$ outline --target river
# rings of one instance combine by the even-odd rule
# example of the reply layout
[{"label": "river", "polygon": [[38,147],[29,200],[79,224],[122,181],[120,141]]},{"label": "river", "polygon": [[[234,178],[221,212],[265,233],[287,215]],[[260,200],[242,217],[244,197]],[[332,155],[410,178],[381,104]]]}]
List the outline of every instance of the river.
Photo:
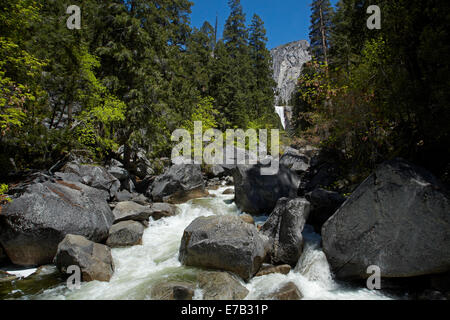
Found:
[{"label": "river", "polygon": [[[155,221],[150,221],[150,225],[145,231],[143,238],[143,245],[129,248],[111,249],[115,265],[115,272],[110,282],[97,282],[81,283],[81,289],[69,290],[64,282],[37,294],[21,296],[21,299],[74,299],[78,300],[91,299],[114,300],[141,299],[152,299],[150,293],[152,284],[162,279],[195,281],[197,269],[182,266],[178,260],[178,251],[184,229],[197,217],[215,215],[239,215],[238,209],[232,201],[233,195],[222,195],[224,188],[209,192],[214,196],[203,199],[197,199],[178,206],[179,214],[175,216]],[[354,300],[391,299],[379,291],[373,291],[363,288],[357,288],[336,282],[333,278],[325,256],[320,247],[320,237],[307,225],[303,233],[305,242],[304,252],[297,265],[288,275],[274,274],[254,278],[248,283],[241,282],[250,291],[246,299],[255,300],[262,294],[273,291],[290,281],[294,282],[299,288],[305,299]],[[202,299],[202,291],[198,288],[193,299]]]}]

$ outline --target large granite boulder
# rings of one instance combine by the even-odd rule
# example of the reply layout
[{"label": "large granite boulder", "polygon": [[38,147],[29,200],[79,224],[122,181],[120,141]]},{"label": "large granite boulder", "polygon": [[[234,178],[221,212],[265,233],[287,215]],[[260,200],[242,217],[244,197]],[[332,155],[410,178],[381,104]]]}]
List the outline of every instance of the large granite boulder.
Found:
[{"label": "large granite boulder", "polygon": [[322,229],[323,245],[324,251],[333,270],[338,278],[366,278],[371,275],[366,273],[368,266],[375,265],[380,268],[382,277],[390,278],[401,277],[409,277],[446,272],[450,270],[450,200],[448,191],[432,174],[421,168],[400,159],[383,163],[371,176],[365,180],[342,206],[324,225]]},{"label": "large granite boulder", "polygon": [[320,233],[323,225],[337,210],[341,205],[345,202],[346,198],[340,194],[336,192],[330,191],[324,189],[318,188],[306,194],[305,197],[311,204],[311,211],[307,223],[313,226],[316,232]]},{"label": "large granite boulder", "polygon": [[77,266],[80,268],[82,279],[80,280],[87,282],[96,280],[101,281],[108,282],[114,273],[114,265],[110,249],[108,246],[92,242],[81,236],[68,234],[59,244],[57,252],[54,259],[54,262],[57,267],[62,273],[66,273],[69,266]]},{"label": "large granite boulder", "polygon": [[141,223],[134,221],[124,221],[116,224],[112,226],[109,232],[109,236],[106,242],[107,245],[112,248],[117,248],[138,245],[142,244],[142,238],[144,231],[144,227]]},{"label": "large granite boulder", "polygon": [[212,216],[196,218],[185,230],[182,239],[179,254],[179,259],[184,265],[228,271],[233,272],[245,280],[249,280],[260,268],[265,258],[268,248],[268,238],[257,231],[256,227],[245,222],[237,216]]},{"label": "large granite boulder", "polygon": [[262,175],[261,169],[265,167],[263,164],[253,165],[254,166],[238,165],[234,172],[233,176],[235,184],[235,201],[238,208],[242,211],[249,214],[258,216],[271,213],[275,207],[278,200],[285,197],[296,197],[300,181],[299,177],[293,172],[284,166],[280,166],[277,174],[273,175]]},{"label": "large granite boulder", "polygon": [[248,295],[249,291],[232,275],[226,272],[214,272],[204,271],[198,274],[198,283],[203,292],[203,300],[242,300]]},{"label": "large granite boulder", "polygon": [[205,188],[205,183],[202,174],[200,165],[189,164],[173,165],[169,170],[156,178],[152,185],[152,188],[150,193],[154,202],[167,202],[175,204],[185,202],[192,199],[206,196],[208,194]]},{"label": "large granite boulder", "polygon": [[55,173],[55,176],[62,180],[75,182],[79,182],[97,189],[104,190],[108,192],[111,198],[115,197],[116,192],[120,190],[120,181],[111,174],[103,167],[95,165],[83,165],[76,162],[70,162],[65,165],[60,172]]},{"label": "large granite boulder", "polygon": [[282,198],[277,203],[276,207],[262,227],[261,232],[269,237],[271,246],[269,255],[271,264],[287,264],[295,267],[300,257],[303,250],[303,241],[302,232],[309,214],[310,206],[309,202],[305,199],[301,198],[290,199]]},{"label": "large granite boulder", "polygon": [[51,263],[56,252],[58,244],[68,234],[75,234],[84,236],[90,240],[97,242],[103,242],[108,236],[108,232],[113,222],[114,218],[106,200],[108,196],[106,192],[76,182],[70,183],[62,181],[46,181],[41,183],[35,183],[28,186],[25,191],[11,202],[3,207],[0,216],[0,241],[8,256],[14,264],[25,266],[41,265]]}]

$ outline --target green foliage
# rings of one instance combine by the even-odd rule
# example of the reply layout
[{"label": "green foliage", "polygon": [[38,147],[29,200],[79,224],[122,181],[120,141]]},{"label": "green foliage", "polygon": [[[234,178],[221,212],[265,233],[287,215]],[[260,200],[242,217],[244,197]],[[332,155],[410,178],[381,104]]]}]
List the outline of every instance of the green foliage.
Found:
[{"label": "green foliage", "polygon": [[117,149],[118,145],[111,137],[115,137],[114,126],[125,120],[126,104],[108,92],[107,88],[99,82],[95,75],[94,69],[100,66],[98,59],[87,52],[87,48],[83,47],[76,57],[80,66],[80,73],[83,79],[86,83],[85,90],[76,90],[76,95],[85,108],[75,118],[79,123],[75,130],[75,134],[79,143],[84,147],[92,148],[96,152],[102,154],[111,152]]},{"label": "green foliage", "polygon": [[[4,204],[12,201],[10,197],[7,195],[8,189],[9,191],[9,186],[6,184],[0,184],[0,204]],[[1,207],[0,209],[0,214],[1,212]]]},{"label": "green foliage", "polygon": [[81,30],[69,30],[66,25],[66,8],[73,3],[68,0],[11,0],[0,3],[0,148],[8,170],[28,168],[47,168],[75,148],[86,150],[100,161],[112,157],[119,147],[124,145],[124,164],[133,171],[131,155],[143,149],[150,155],[156,157],[169,156],[172,145],[170,141],[171,132],[181,127],[192,129],[193,121],[203,121],[204,130],[211,128],[223,129],[272,126],[279,127],[273,108],[273,81],[271,77],[271,64],[263,22],[256,14],[247,28],[245,14],[239,0],[229,1],[231,13],[227,20],[222,40],[217,41],[217,31],[207,22],[199,29],[191,30],[189,16],[192,4],[189,0],[125,1],[84,0],[81,5]]},{"label": "green foliage", "polygon": [[[450,3],[443,1],[426,2],[420,1],[398,1],[340,0],[337,5],[336,13],[332,21],[330,36],[330,67],[314,61],[305,67],[299,81],[294,99],[298,133],[303,136],[308,136],[319,142],[321,146],[344,151],[351,167],[360,172],[370,172],[378,163],[395,156],[400,156],[427,167],[447,181],[449,176],[449,113],[450,97],[448,89],[450,82],[448,74],[450,53],[448,25],[450,16],[442,13],[450,11]],[[380,5],[382,15],[382,30],[366,29],[367,7],[372,4]]]},{"label": "green foliage", "polygon": [[6,184],[0,184],[0,195],[8,194],[7,193],[9,189],[9,186]]},{"label": "green foliage", "polygon": [[202,128],[203,132],[209,129],[213,129],[217,128],[217,122],[216,118],[219,113],[215,109],[213,104],[214,100],[212,97],[205,97],[199,102],[197,106],[193,111],[191,116],[189,120],[185,121],[183,127],[191,133],[194,134],[194,122],[198,121],[202,121]]}]

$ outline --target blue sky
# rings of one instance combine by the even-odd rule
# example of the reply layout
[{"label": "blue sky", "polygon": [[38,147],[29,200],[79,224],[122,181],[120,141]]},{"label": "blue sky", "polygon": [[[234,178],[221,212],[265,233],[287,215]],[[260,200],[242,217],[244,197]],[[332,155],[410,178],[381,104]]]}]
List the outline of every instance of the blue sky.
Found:
[{"label": "blue sky", "polygon": [[[246,16],[248,25],[254,13],[258,14],[264,22],[267,31],[268,43],[268,48],[270,49],[289,42],[299,40],[309,40],[308,33],[309,35],[310,8],[311,0],[241,0]],[[214,26],[217,11],[219,17],[218,37],[222,37],[223,26],[229,14],[228,4],[228,0],[190,0],[195,3],[192,7],[191,22],[191,26],[199,28],[207,20]],[[331,0],[332,4],[336,4],[337,0]]]}]

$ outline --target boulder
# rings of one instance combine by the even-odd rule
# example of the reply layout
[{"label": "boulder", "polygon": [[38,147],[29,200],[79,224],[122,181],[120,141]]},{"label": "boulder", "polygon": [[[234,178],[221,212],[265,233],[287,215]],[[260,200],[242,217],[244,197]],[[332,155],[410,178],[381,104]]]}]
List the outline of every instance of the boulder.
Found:
[{"label": "boulder", "polygon": [[117,179],[120,181],[124,181],[130,178],[129,172],[125,169],[122,163],[114,159],[113,158],[110,162],[109,166],[107,167],[107,171]]},{"label": "boulder", "polygon": [[0,266],[4,265],[8,262],[8,258],[5,252],[1,246],[0,244]]},{"label": "boulder", "polygon": [[291,266],[289,265],[282,265],[276,266],[269,264],[263,264],[263,265],[256,275],[254,276],[257,277],[262,276],[270,274],[275,274],[275,273],[287,275],[291,270]]},{"label": "boulder", "polygon": [[239,216],[244,222],[254,225],[255,223],[254,219],[251,215],[245,214],[243,214]]},{"label": "boulder", "polygon": [[253,215],[261,215],[268,214],[273,211],[278,200],[284,197],[296,197],[300,181],[299,177],[289,169],[283,166],[279,166],[279,172],[275,175],[261,175],[262,164],[252,166],[239,166],[234,170],[235,194],[235,201],[238,208],[244,212]]},{"label": "boulder", "polygon": [[400,159],[396,159],[384,163],[377,168],[375,172],[366,179],[340,208],[322,227],[323,249],[332,268],[338,278],[366,278],[370,276],[366,271],[369,266],[376,265],[381,269],[381,275],[386,278],[407,277],[450,272],[450,200],[448,191],[432,174],[421,168]]},{"label": "boulder", "polygon": [[346,198],[338,193],[318,188],[311,192],[307,193],[305,197],[311,204],[311,211],[307,223],[313,226],[316,232],[320,233],[321,229],[323,225],[337,210],[341,205],[345,202]]},{"label": "boulder", "polygon": [[140,223],[135,221],[124,221],[113,225],[109,231],[109,236],[106,242],[107,245],[112,248],[133,246],[142,244],[142,238],[144,230],[144,226]]},{"label": "boulder", "polygon": [[177,207],[171,204],[165,203],[153,203],[150,208],[150,215],[154,220],[158,220],[164,218],[174,216],[177,214]]},{"label": "boulder", "polygon": [[130,200],[141,205],[146,206],[150,205],[151,203],[149,199],[147,197],[142,194],[137,194],[139,195],[133,195],[133,198]]},{"label": "boulder", "polygon": [[84,236],[90,240],[97,242],[103,242],[108,236],[108,232],[113,222],[114,217],[105,199],[109,195],[104,191],[92,188],[80,183],[70,183],[62,181],[46,182],[30,184],[22,194],[3,207],[0,216],[0,241],[8,256],[14,264],[25,266],[41,265],[51,263],[57,250],[58,243],[62,241],[67,234],[75,234]]},{"label": "boulder", "polygon": [[[129,156],[130,164],[135,170],[136,175],[141,179],[143,179],[148,176],[155,174],[151,163],[148,159],[146,155],[146,151],[141,148],[137,150],[130,150]],[[117,152],[121,158],[125,158],[125,148],[122,144],[119,148]]]},{"label": "boulder", "polygon": [[304,155],[299,152],[298,150],[291,148],[288,147],[285,151],[283,155],[280,160],[280,164],[290,169],[298,174],[301,174],[305,172],[310,168],[309,163],[310,159]]},{"label": "boulder", "polygon": [[226,169],[220,165],[215,165],[211,168],[211,172],[213,176],[214,177],[223,177],[226,173]]},{"label": "boulder", "polygon": [[229,189],[224,190],[222,194],[225,195],[233,195],[235,193],[234,189],[230,188],[227,188]]},{"label": "boulder", "polygon": [[262,227],[261,232],[270,238],[270,249],[269,256],[272,264],[288,264],[294,267],[297,263],[303,250],[303,241],[302,232],[309,214],[310,206],[309,202],[305,199],[301,198],[290,199],[282,198],[277,203],[276,207]]},{"label": "boulder", "polygon": [[[134,179],[130,174],[124,167],[124,165],[120,162],[114,159],[112,159],[109,164],[106,168],[108,172],[109,173],[113,176],[120,181],[121,189],[130,192],[134,192],[135,190],[135,186]],[[122,200],[120,201],[124,201],[126,200]]]},{"label": "boulder", "polygon": [[151,214],[151,210],[150,206],[143,206],[137,203],[130,201],[122,202],[117,204],[113,211],[114,219],[114,223],[118,223],[118,222],[130,220],[139,221],[144,221],[148,220]]},{"label": "boulder", "polygon": [[208,194],[205,188],[205,182],[204,182],[200,166],[201,165],[185,164],[183,165],[175,165],[163,174],[157,177],[152,186],[151,195],[154,202],[167,202],[175,204],[186,202],[191,199],[202,197],[206,196]]},{"label": "boulder", "polygon": [[279,289],[262,297],[263,300],[300,300],[304,297],[303,296],[296,285],[292,282],[289,282],[285,284]]},{"label": "boulder", "polygon": [[346,162],[343,152],[338,151],[322,150],[310,159],[310,167],[304,175],[303,174],[299,195],[303,195],[316,189],[321,188],[331,189],[336,187],[336,183],[344,174],[342,167],[338,164]]},{"label": "boulder", "polygon": [[256,227],[245,222],[237,216],[211,216],[197,218],[185,229],[180,246],[179,259],[184,265],[229,271],[236,274],[245,280],[249,280],[259,269],[266,255],[268,248],[268,238],[257,231]]},{"label": "boulder", "polygon": [[160,281],[153,285],[151,291],[151,299],[156,300],[192,300],[195,293],[195,287],[192,283],[188,282],[178,281]]},{"label": "boulder", "polygon": [[62,172],[56,172],[54,175],[62,180],[74,182],[79,182],[97,189],[104,190],[108,192],[111,198],[115,197],[116,192],[120,190],[120,181],[112,175],[103,167],[95,165],[82,165],[75,162],[70,162],[63,167]]},{"label": "boulder", "polygon": [[115,196],[115,200],[119,202],[121,202],[130,201],[133,197],[133,196],[130,192],[126,190],[122,190],[122,191],[117,192]]},{"label": "boulder", "polygon": [[66,273],[68,267],[74,265],[79,267],[81,271],[82,281],[88,282],[97,280],[107,282],[110,280],[114,272],[114,266],[110,248],[108,246],[92,242],[81,236],[68,234],[58,246],[57,252],[55,256],[54,262],[57,267],[62,273]]},{"label": "boulder", "polygon": [[203,290],[203,300],[242,300],[248,295],[249,291],[234,277],[230,274],[226,272],[211,272],[206,271],[199,273],[198,278],[199,287]]},{"label": "boulder", "polygon": [[145,194],[150,197],[151,197],[151,193],[152,185],[156,177],[154,176],[147,176],[143,179],[136,178],[136,182],[135,186],[136,192],[138,192],[140,194]]}]

